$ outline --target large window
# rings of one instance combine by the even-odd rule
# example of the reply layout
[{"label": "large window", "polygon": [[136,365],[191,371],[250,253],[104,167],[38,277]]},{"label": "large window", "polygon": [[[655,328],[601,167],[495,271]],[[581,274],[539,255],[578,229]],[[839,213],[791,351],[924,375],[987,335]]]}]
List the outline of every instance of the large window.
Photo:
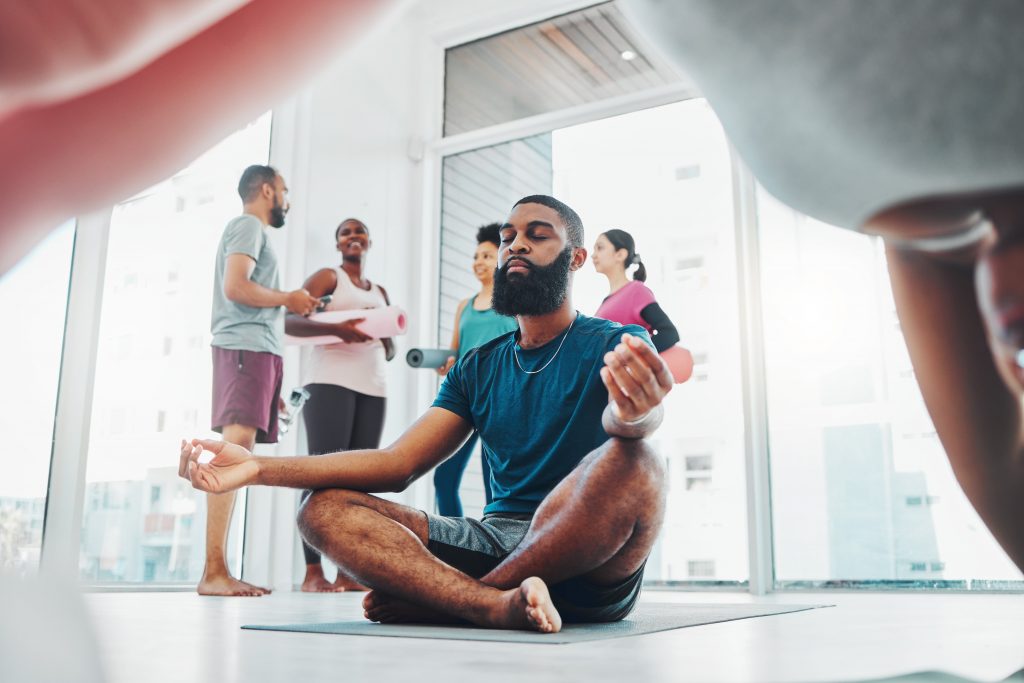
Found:
[{"label": "large window", "polygon": [[39,565],[54,431],[54,424],[75,229],[74,222],[69,222],[55,231],[19,263],[0,279],[0,305],[5,321],[5,334],[0,335],[0,373],[3,377],[4,402],[0,415],[0,431],[4,436],[4,448],[0,450],[0,560],[0,572],[33,573]]},{"label": "large window", "polygon": [[[199,579],[204,562],[205,498],[177,476],[176,455],[181,437],[210,434],[211,387],[210,312],[216,247],[226,222],[240,212],[236,186],[242,170],[251,163],[266,163],[269,149],[270,113],[223,141],[175,176],[116,206],[111,220],[87,468],[79,566],[82,578],[93,582],[194,583]],[[228,556],[236,574],[240,567],[244,494],[235,513]]]},{"label": "large window", "polygon": [[781,582],[901,581],[914,582],[1020,580],[1021,575],[988,532],[958,486],[922,401],[896,315],[880,240],[819,224],[785,207],[762,191],[758,196],[772,484],[776,579]]}]

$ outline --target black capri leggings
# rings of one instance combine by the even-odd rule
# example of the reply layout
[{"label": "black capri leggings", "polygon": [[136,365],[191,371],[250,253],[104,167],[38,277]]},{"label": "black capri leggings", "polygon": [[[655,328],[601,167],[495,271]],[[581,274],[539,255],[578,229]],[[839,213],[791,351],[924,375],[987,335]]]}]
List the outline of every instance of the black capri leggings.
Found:
[{"label": "black capri leggings", "polygon": [[[379,447],[384,422],[386,407],[386,398],[366,395],[337,385],[313,383],[304,387],[311,394],[303,410],[309,453],[315,455],[355,449],[371,449]],[[307,564],[320,563],[320,553],[303,541],[304,556]],[[311,495],[312,491],[307,490],[302,493],[302,503]]]}]

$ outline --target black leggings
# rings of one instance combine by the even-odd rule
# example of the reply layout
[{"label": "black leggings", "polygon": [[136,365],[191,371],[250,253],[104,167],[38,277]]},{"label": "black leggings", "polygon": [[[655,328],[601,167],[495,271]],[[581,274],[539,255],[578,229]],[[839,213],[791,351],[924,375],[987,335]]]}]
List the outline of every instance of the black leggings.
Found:
[{"label": "black leggings", "polygon": [[[366,395],[340,386],[328,384],[309,384],[304,387],[311,394],[303,410],[309,453],[315,455],[355,449],[373,449],[379,447],[384,421],[386,406],[386,398]],[[307,564],[320,563],[320,553],[303,541],[304,556]],[[303,492],[301,500],[305,502],[312,492],[308,490]]]}]

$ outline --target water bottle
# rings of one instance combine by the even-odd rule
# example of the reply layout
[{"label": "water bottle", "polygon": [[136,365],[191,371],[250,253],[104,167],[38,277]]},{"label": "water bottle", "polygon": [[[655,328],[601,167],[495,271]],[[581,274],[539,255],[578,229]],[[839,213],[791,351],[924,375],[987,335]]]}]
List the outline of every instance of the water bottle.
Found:
[{"label": "water bottle", "polygon": [[279,432],[283,434],[288,432],[292,423],[295,421],[305,403],[310,398],[310,394],[305,388],[299,387],[292,390],[286,402],[288,407],[288,411],[279,413]]}]

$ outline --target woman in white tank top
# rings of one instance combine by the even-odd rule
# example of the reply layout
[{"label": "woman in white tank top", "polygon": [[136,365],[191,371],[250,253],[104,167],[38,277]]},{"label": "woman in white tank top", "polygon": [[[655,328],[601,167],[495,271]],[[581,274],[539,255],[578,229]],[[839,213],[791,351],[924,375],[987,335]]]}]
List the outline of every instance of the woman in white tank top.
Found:
[{"label": "woman in white tank top", "polygon": [[[311,393],[303,412],[310,454],[314,455],[349,450],[378,448],[384,420],[386,403],[385,363],[395,356],[395,348],[392,339],[373,340],[358,329],[360,318],[337,323],[323,323],[290,314],[286,319],[286,333],[296,336],[336,335],[339,343],[313,347],[304,378],[305,389]],[[390,305],[386,291],[363,277],[366,255],[371,245],[368,228],[360,220],[350,218],[341,222],[335,232],[337,248],[343,258],[340,267],[321,269],[308,278],[304,286],[315,297],[332,296],[325,310],[346,310],[375,308]],[[303,544],[307,568],[301,590],[313,592],[364,590],[358,583],[340,572],[334,582],[328,582],[323,573],[320,554],[310,546]],[[311,492],[306,490],[302,498],[304,502]]]}]

